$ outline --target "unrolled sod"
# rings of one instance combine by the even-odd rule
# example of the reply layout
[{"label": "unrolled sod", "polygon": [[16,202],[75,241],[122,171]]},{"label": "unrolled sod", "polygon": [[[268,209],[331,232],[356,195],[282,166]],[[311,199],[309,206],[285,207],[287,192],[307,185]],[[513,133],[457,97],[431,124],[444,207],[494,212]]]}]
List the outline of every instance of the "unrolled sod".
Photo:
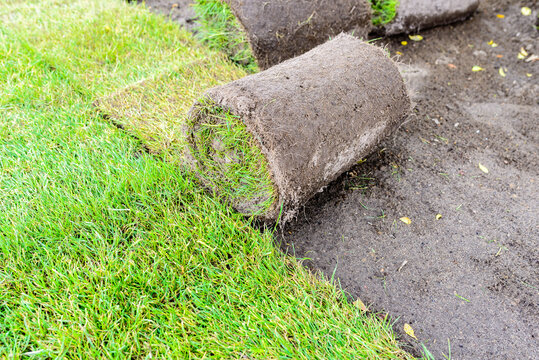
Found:
[{"label": "unrolled sod", "polygon": [[298,57],[291,59],[260,73],[208,90],[191,109],[185,127],[188,163],[204,185],[244,214],[256,216],[263,220],[273,221],[279,218],[286,221],[293,217],[300,206],[357,162],[368,155],[379,142],[398,127],[407,117],[411,107],[405,84],[396,65],[384,50],[347,35],[339,35],[334,39]]}]

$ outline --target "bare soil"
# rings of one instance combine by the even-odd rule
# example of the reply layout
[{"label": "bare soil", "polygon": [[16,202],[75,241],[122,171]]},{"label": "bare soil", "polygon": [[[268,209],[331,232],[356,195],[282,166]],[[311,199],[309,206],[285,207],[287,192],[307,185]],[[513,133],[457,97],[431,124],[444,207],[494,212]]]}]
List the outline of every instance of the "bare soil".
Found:
[{"label": "bare soil", "polygon": [[[424,41],[414,42],[404,36],[386,40],[392,53],[402,52],[401,62],[415,101],[415,116],[364,163],[354,168],[309,203],[295,223],[283,230],[282,242],[285,250],[305,259],[305,265],[334,279],[349,293],[352,299],[359,298],[375,311],[386,312],[396,320],[395,328],[419,353],[421,341],[438,360],[449,354],[449,341],[452,359],[539,359],[539,150],[538,63],[516,59],[522,47],[530,54],[539,53],[536,14],[526,17],[521,15],[520,6],[535,6],[530,2],[508,1],[483,1],[478,13],[469,21],[422,32]],[[412,326],[419,341],[415,341],[402,332],[405,322]],[[401,216],[411,218],[410,226],[400,220]],[[473,66],[481,66],[485,71],[472,72]],[[479,167],[480,163],[490,171],[486,175]],[[499,46],[493,47],[488,44],[492,39]],[[507,76],[500,76],[500,66]]]},{"label": "bare soil", "polygon": [[163,15],[173,21],[190,30],[194,30],[197,26],[195,22],[196,16],[194,9],[191,6],[194,0],[127,0],[130,1],[136,1],[140,3],[144,2],[150,10]]},{"label": "bare soil", "polygon": [[[404,36],[378,41],[388,46],[392,54],[401,53],[402,70],[415,103],[414,116],[380,147],[376,153],[341,177],[306,205],[296,221],[288,224],[277,238],[285,251],[305,259],[305,265],[335,280],[349,293],[352,300],[360,298],[371,310],[389,314],[395,320],[395,328],[419,355],[422,342],[438,360],[449,355],[449,343],[452,359],[539,359],[539,149],[538,62],[519,60],[517,56],[523,47],[529,55],[539,54],[537,23],[537,1],[484,0],[474,17],[465,22],[421,32],[423,40],[417,43]],[[172,20],[188,26],[192,25],[192,15],[177,15],[187,1],[147,0],[147,4],[163,12],[173,10]],[[407,336],[402,329],[406,322],[414,328],[418,342]],[[534,9],[532,16],[523,16],[520,11],[522,5]],[[403,216],[411,219],[410,226],[401,221]],[[480,66],[484,71],[472,72],[473,66]],[[488,169],[488,174],[480,169],[479,164]]]}]

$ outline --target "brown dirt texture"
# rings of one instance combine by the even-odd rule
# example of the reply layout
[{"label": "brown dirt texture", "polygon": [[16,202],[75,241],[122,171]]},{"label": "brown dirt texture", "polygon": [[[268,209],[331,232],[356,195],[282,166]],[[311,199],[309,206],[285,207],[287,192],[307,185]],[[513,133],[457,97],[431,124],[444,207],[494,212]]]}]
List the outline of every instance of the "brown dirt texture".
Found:
[{"label": "brown dirt texture", "polygon": [[139,3],[145,3],[150,10],[162,15],[188,29],[193,31],[197,26],[195,21],[196,19],[196,15],[194,10],[191,5],[194,0],[127,0],[130,1],[135,1]]}]

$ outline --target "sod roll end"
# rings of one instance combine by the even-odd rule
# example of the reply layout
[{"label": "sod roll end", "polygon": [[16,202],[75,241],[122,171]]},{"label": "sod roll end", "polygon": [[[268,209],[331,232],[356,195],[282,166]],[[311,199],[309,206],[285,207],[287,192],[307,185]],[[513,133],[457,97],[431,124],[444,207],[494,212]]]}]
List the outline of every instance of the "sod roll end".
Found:
[{"label": "sod roll end", "polygon": [[239,211],[247,215],[254,215],[265,221],[289,221],[306,201],[371,152],[375,146],[405,120],[410,110],[410,102],[404,82],[396,65],[383,50],[348,35],[341,35],[297,58],[291,59],[260,73],[209,90],[192,108],[187,122],[186,131],[191,166],[204,184],[233,205]]}]

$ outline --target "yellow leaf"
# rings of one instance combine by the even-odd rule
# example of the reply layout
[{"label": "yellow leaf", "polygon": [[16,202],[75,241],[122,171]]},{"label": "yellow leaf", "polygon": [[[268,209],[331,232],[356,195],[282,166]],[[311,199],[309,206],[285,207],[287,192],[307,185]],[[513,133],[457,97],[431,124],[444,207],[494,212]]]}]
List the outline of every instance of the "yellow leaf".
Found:
[{"label": "yellow leaf", "polygon": [[397,50],[396,54],[401,56],[404,54],[402,52],[398,51]]},{"label": "yellow leaf", "polygon": [[409,38],[413,41],[422,41],[424,39],[423,36],[419,35],[409,35]]},{"label": "yellow leaf", "polygon": [[526,73],[527,78],[528,77],[532,77],[532,74],[530,73]]},{"label": "yellow leaf", "polygon": [[473,66],[472,69],[473,73],[474,72],[484,71],[485,69],[479,66]]},{"label": "yellow leaf", "polygon": [[486,174],[490,173],[489,172],[489,169],[480,163],[479,162],[478,166],[480,170]]},{"label": "yellow leaf", "polygon": [[532,10],[528,7],[522,7],[521,10],[522,15],[526,16],[530,16],[532,12]]},{"label": "yellow leaf", "polygon": [[404,326],[404,330],[407,335],[417,340],[417,336],[416,338],[413,328],[410,325],[406,323]]},{"label": "yellow leaf", "polygon": [[492,40],[490,40],[487,44],[491,46],[492,47],[496,47],[499,45]]},{"label": "yellow leaf", "polygon": [[502,14],[497,14],[497,18],[503,19],[505,16]]},{"label": "yellow leaf", "polygon": [[442,219],[442,215],[441,214],[437,214],[436,216],[436,220],[438,220]]},{"label": "yellow leaf", "polygon": [[407,224],[408,225],[410,225],[412,222],[410,218],[406,217],[401,217],[400,220],[401,221]]},{"label": "yellow leaf", "polygon": [[517,57],[518,57],[518,59],[522,60],[526,58],[529,55],[527,51],[523,48],[522,49],[521,47],[520,52]]},{"label": "yellow leaf", "polygon": [[499,71],[500,76],[505,77],[506,77],[506,74],[502,66],[501,68],[500,66]]},{"label": "yellow leaf", "polygon": [[362,300],[358,298],[353,304],[363,312],[367,312],[368,310],[366,306],[362,301]]},{"label": "yellow leaf", "polygon": [[405,46],[409,43],[407,41],[403,41],[402,40],[401,45]]}]

